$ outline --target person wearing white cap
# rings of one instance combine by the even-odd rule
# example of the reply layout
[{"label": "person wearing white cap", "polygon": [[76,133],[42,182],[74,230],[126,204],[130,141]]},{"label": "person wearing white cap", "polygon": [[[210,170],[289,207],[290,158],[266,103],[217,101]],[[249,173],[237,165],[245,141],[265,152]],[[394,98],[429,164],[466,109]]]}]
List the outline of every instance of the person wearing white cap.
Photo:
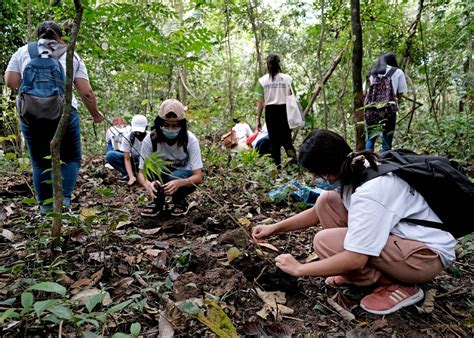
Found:
[{"label": "person wearing white cap", "polygon": [[106,156],[106,161],[122,174],[122,180],[126,180],[128,185],[130,186],[134,184],[136,180],[136,174],[138,170],[138,164],[139,164],[142,142],[149,133],[146,131],[148,123],[147,118],[143,115],[136,115],[132,118],[131,125],[131,131],[123,137],[118,150],[109,151]]},{"label": "person wearing white cap", "polygon": [[[173,99],[168,99],[161,104],[159,114],[154,121],[154,130],[144,139],[142,147],[142,155],[139,166],[138,180],[145,188],[154,201],[143,209],[141,215],[147,217],[154,217],[164,210],[165,196],[171,196],[173,205],[171,209],[171,215],[176,216],[185,215],[194,204],[186,202],[186,197],[195,190],[195,186],[203,182],[202,170],[203,166],[200,149],[199,142],[195,135],[187,129],[187,122],[184,116],[184,107],[182,103]],[[154,152],[159,153],[162,159],[170,163],[162,173],[160,181],[152,177],[145,177],[143,171],[146,158]]]}]

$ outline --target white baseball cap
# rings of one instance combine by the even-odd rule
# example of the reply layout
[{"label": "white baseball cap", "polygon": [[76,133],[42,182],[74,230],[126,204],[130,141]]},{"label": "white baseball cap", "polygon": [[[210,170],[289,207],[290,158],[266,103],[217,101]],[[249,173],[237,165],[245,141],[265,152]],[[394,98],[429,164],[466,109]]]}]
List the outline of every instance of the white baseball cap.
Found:
[{"label": "white baseball cap", "polygon": [[134,132],[145,132],[146,129],[148,124],[147,119],[144,115],[136,115],[132,118],[131,125],[131,131]]}]

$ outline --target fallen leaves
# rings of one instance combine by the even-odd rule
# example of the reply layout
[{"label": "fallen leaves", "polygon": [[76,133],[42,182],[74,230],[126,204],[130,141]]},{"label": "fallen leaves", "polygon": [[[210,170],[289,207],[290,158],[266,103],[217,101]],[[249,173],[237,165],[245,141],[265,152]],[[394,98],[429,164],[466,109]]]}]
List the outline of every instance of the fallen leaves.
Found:
[{"label": "fallen leaves", "polygon": [[354,315],[349,311],[345,309],[333,300],[332,298],[328,297],[327,296],[327,301],[329,305],[330,305],[338,312],[343,319],[347,321],[351,321],[355,319],[355,315]]},{"label": "fallen leaves", "polygon": [[84,286],[93,286],[102,278],[104,269],[102,268],[96,272],[89,278],[82,278],[73,283],[71,286],[72,289],[77,288]]},{"label": "fallen leaves", "polygon": [[258,246],[266,248],[276,252],[280,252],[278,251],[280,250],[273,245],[269,243],[263,242],[259,243],[257,243]]},{"label": "fallen leaves", "polygon": [[8,240],[10,241],[14,241],[14,236],[13,232],[7,229],[2,229],[2,234],[1,232],[2,237],[3,237]]},{"label": "fallen leaves", "polygon": [[227,262],[225,263],[229,264],[236,259],[241,255],[241,253],[239,249],[235,247],[232,247],[228,249],[227,254]]},{"label": "fallen leaves", "polygon": [[315,261],[319,259],[319,256],[314,252],[313,252],[305,259],[305,263],[309,263]]},{"label": "fallen leaves", "polygon": [[[96,288],[91,288],[80,291],[72,297],[73,300],[77,300],[78,302],[82,304],[86,304],[87,300],[90,299],[92,300],[90,302],[94,303],[95,302],[94,306],[90,305],[92,308],[96,305],[100,302],[102,305],[106,306],[112,303],[112,300],[108,292],[103,291]],[[100,295],[100,297],[96,297],[95,299],[92,299],[92,297],[97,296]]]},{"label": "fallen leaves", "polygon": [[433,312],[435,303],[435,299],[437,291],[436,289],[431,289],[426,292],[424,301],[421,307],[415,306],[419,313],[425,313],[427,314]]},{"label": "fallen leaves", "polygon": [[270,312],[276,320],[281,320],[281,315],[293,314],[294,310],[290,308],[285,306],[286,300],[285,293],[280,291],[267,292],[260,289],[261,288],[256,288],[257,294],[264,302],[263,308],[257,312],[257,315],[266,320]]}]

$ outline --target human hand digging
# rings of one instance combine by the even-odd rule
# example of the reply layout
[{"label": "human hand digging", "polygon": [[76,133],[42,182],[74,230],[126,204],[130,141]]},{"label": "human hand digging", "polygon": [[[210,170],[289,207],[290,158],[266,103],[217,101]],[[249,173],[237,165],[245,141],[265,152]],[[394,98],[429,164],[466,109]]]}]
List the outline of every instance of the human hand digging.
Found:
[{"label": "human hand digging", "polygon": [[290,275],[297,277],[300,276],[300,267],[303,265],[297,261],[291,254],[281,254],[275,258],[276,266],[282,270]]},{"label": "human hand digging", "polygon": [[271,225],[259,224],[261,225],[258,225],[252,229],[252,236],[255,241],[259,243],[261,242],[265,242],[267,238],[271,237],[274,233],[275,231],[273,225],[269,224]]}]

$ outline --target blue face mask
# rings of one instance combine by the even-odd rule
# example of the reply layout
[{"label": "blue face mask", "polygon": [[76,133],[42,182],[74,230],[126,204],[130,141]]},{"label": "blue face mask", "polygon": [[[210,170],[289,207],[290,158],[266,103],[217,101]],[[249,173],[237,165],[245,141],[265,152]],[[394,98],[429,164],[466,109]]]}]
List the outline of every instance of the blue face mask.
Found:
[{"label": "blue face mask", "polygon": [[166,139],[173,140],[177,138],[180,132],[181,128],[175,129],[173,129],[161,128],[162,132]]}]

